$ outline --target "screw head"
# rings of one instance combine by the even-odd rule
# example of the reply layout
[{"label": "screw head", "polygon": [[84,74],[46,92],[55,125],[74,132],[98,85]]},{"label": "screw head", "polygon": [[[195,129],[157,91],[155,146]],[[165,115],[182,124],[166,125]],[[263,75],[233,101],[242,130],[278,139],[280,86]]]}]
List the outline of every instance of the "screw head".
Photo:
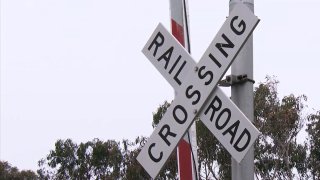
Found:
[{"label": "screw head", "polygon": [[197,109],[194,109],[193,112],[195,114],[197,114],[198,110],[197,112]]}]

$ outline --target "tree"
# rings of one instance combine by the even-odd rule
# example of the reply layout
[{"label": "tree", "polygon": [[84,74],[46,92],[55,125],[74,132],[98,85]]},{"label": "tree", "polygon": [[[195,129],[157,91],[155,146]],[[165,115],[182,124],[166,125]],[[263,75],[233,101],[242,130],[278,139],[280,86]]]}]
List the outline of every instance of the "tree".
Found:
[{"label": "tree", "polygon": [[285,96],[281,101],[278,97],[277,88],[278,81],[267,77],[267,81],[261,84],[255,89],[254,96],[254,106],[255,126],[260,130],[262,134],[255,145],[255,157],[256,177],[259,179],[292,179],[296,176],[292,171],[297,170],[301,178],[306,177],[306,167],[304,166],[306,157],[306,145],[297,144],[297,136],[303,126],[305,119],[302,115],[302,112],[304,108],[304,103],[306,100],[306,96],[302,95],[297,97],[293,95]]},{"label": "tree", "polygon": [[77,145],[73,143],[71,139],[67,139],[66,141],[60,140],[58,140],[55,144],[55,150],[51,150],[49,155],[47,158],[48,162],[49,161],[48,165],[53,168],[56,168],[57,172],[56,174],[56,178],[61,179],[67,179],[76,178],[78,177],[76,171],[77,171],[76,166],[77,161],[76,160],[76,155]]},{"label": "tree", "polygon": [[50,151],[49,155],[46,158],[39,161],[39,165],[40,169],[38,171],[39,176],[45,179],[89,179],[93,178],[102,179],[119,179],[121,176],[120,171],[121,169],[122,155],[119,143],[113,140],[109,140],[106,142],[101,141],[98,139],[84,143],[80,143],[79,145],[75,144],[70,138],[66,140],[58,140],[55,144],[55,149]]},{"label": "tree", "polygon": [[123,158],[122,167],[123,165],[122,175],[123,179],[127,180],[136,179],[147,179],[150,177],[147,173],[138,162],[136,159],[137,156],[146,141],[146,137],[137,137],[134,143],[127,140],[123,140],[122,142],[123,146]]},{"label": "tree", "polygon": [[35,172],[34,172],[30,170],[25,170],[19,171],[17,167],[12,167],[8,162],[4,161],[0,161],[0,179],[7,180],[22,180],[20,179],[27,180],[37,180],[38,178],[38,177]]},{"label": "tree", "polygon": [[[305,105],[307,99],[305,95],[296,96],[291,94],[282,98],[278,97],[277,89],[278,81],[272,78],[267,77],[265,82],[259,84],[254,91],[254,124],[262,133],[255,144],[255,175],[256,179],[307,179],[311,177],[318,180],[320,176],[320,137],[320,111],[314,114],[303,116]],[[58,140],[55,144],[55,149],[51,151],[47,157],[39,161],[39,167],[38,174],[41,179],[120,179],[128,180],[135,179],[149,179],[150,177],[136,159],[137,155],[148,139],[144,137],[137,137],[135,141],[123,140],[119,142],[112,140],[104,142],[97,139],[84,143],[76,144],[69,139],[65,140]],[[196,119],[198,154],[198,172],[201,179],[231,179],[231,159],[230,155],[199,119]],[[178,173],[176,151],[173,151],[167,162],[158,175],[156,179],[178,179]],[[168,102],[164,102],[153,114],[153,119],[152,126],[155,128],[170,105]],[[310,140],[302,144],[297,143],[297,136],[305,124],[308,119],[307,130]]]},{"label": "tree", "polygon": [[310,114],[308,117],[308,122],[309,122],[307,126],[307,131],[310,139],[309,143],[310,149],[310,153],[308,159],[308,167],[310,170],[312,179],[315,180],[320,178],[320,111],[319,111],[314,114]]}]

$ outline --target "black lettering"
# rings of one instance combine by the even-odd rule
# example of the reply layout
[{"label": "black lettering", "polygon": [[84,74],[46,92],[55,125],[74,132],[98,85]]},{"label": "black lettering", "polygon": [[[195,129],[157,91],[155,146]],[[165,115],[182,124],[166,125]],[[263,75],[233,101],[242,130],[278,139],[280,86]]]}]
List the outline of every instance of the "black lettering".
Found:
[{"label": "black lettering", "polygon": [[177,72],[174,77],[174,79],[180,86],[181,84],[181,82],[179,78],[178,77],[181,71],[184,67],[186,63],[186,61],[184,61]]},{"label": "black lettering", "polygon": [[179,55],[177,59],[171,68],[169,72],[170,75],[180,60],[181,59],[181,55]]},{"label": "black lettering", "polygon": [[157,162],[161,161],[163,154],[163,153],[161,150],[159,157],[158,158],[154,157],[151,151],[151,150],[155,145],[155,143],[153,143],[149,146],[148,151],[148,153],[151,160],[157,163]]},{"label": "black lettering", "polygon": [[[240,152],[247,148],[247,146],[248,146],[251,139],[251,135],[249,131],[245,128],[243,132],[241,133],[240,137],[239,137],[234,145],[234,148],[239,152]],[[238,144],[246,133],[247,137],[247,140],[244,146],[242,147],[238,147]]]},{"label": "black lettering", "polygon": [[238,127],[239,127],[240,122],[238,119],[235,123],[230,126],[227,130],[222,133],[224,135],[226,135],[228,132],[231,136],[230,144],[232,144],[235,136],[237,132]]},{"label": "black lettering", "polygon": [[[220,130],[224,128],[226,128],[224,127],[228,124],[231,117],[231,113],[230,109],[226,108],[222,110],[218,116],[217,119],[215,123],[217,129]],[[227,113],[227,117],[223,124],[221,125],[220,126],[219,121],[221,117],[224,113]]]},{"label": "black lettering", "polygon": [[222,38],[227,42],[227,44],[221,43],[216,43],[216,46],[223,55],[227,58],[228,57],[228,53],[222,48],[234,48],[234,45],[228,38],[225,34],[222,34]]},{"label": "black lettering", "polygon": [[[210,109],[212,109],[212,113],[210,119],[211,123],[213,120],[213,118],[215,114],[215,112],[219,111],[222,105],[222,103],[220,99],[216,96],[215,96],[213,100],[212,100],[210,104],[204,113],[205,113],[206,116],[207,114],[208,113]],[[216,103],[216,107],[215,105]]]},{"label": "black lettering", "polygon": [[219,68],[221,68],[221,64],[210,52],[209,57]]},{"label": "black lettering", "polygon": [[213,73],[211,71],[207,71],[204,73],[201,72],[205,69],[205,66],[203,66],[199,69],[198,74],[199,78],[202,79],[207,78],[205,77],[209,76],[209,80],[205,82],[205,85],[208,85],[212,82],[213,78]]},{"label": "black lettering", "polygon": [[[171,132],[170,131],[170,126],[166,124],[160,129],[160,130],[158,134],[159,134],[159,135],[165,142],[169,147],[171,144],[167,138],[169,136],[175,137],[176,135],[175,133]],[[166,132],[164,134],[163,132],[166,128]]]},{"label": "black lettering", "polygon": [[198,103],[200,99],[201,95],[199,91],[197,90],[193,91],[190,95],[189,89],[190,91],[193,87],[193,85],[190,85],[186,90],[186,97],[189,99],[193,97],[195,94],[197,96],[195,101],[192,101],[192,105],[194,105]]},{"label": "black lettering", "polygon": [[166,70],[169,63],[172,53],[174,48],[172,47],[170,47],[166,52],[157,59],[159,61],[163,59],[167,62],[165,64],[165,68]]},{"label": "black lettering", "polygon": [[[188,116],[187,112],[183,106],[179,105],[178,105],[174,107],[173,112],[173,116],[177,123],[182,124],[186,122]],[[177,110],[180,109],[183,114],[184,118],[178,118],[177,114]]]},{"label": "black lettering", "polygon": [[242,35],[244,32],[246,28],[246,24],[242,19],[238,25],[239,30],[237,30],[234,26],[234,21],[238,19],[238,16],[234,16],[236,17],[233,17],[231,21],[230,26],[233,32],[238,35]]},{"label": "black lettering", "polygon": [[[150,50],[151,49],[153,45],[155,45],[155,49],[153,53],[153,56],[155,56],[159,47],[163,45],[164,41],[164,37],[159,31],[148,48],[149,52]],[[160,42],[158,40],[159,38]]]}]

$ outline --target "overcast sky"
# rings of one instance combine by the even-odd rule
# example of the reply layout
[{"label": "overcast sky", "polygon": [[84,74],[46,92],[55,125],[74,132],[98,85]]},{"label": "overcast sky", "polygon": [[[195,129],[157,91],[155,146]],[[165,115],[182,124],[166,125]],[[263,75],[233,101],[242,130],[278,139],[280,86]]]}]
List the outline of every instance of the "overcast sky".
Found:
[{"label": "overcast sky", "polygon": [[[1,109],[0,160],[4,160],[21,169],[37,170],[37,161],[45,157],[54,146],[55,140],[70,138],[78,143],[98,138],[102,140],[114,139],[119,140],[124,138],[132,140],[139,135],[150,136],[152,132],[152,113],[166,100],[172,101],[174,93],[172,88],[140,51],[159,22],[170,30],[169,0],[110,1],[102,0],[1,0]],[[320,61],[319,55],[320,47],[320,0],[255,0],[255,13],[261,20],[254,33],[254,78],[256,82],[263,82],[266,75],[275,75],[280,82],[278,90],[280,96],[292,94],[299,95],[304,94],[308,96],[309,111],[320,110],[319,83],[318,84]],[[192,55],[197,62],[228,15],[228,0],[189,0],[191,48]],[[230,89],[225,89],[226,93],[230,93]]]}]

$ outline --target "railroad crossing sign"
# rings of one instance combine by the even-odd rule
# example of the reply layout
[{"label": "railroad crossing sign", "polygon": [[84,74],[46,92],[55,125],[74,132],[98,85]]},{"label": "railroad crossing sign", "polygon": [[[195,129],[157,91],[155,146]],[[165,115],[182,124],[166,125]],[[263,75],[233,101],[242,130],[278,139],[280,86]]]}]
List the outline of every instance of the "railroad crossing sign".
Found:
[{"label": "railroad crossing sign", "polygon": [[198,63],[197,65],[188,53],[163,26],[159,24],[142,51],[146,56],[174,88],[178,93],[176,97],[167,110],[162,119],[139,154],[137,159],[153,179],[155,178],[174,149],[194,120],[197,115],[207,127],[217,138],[235,159],[240,162],[260,133],[237,107],[222,91],[217,85],[251,34],[260,20],[243,4],[239,4],[232,11]]}]

